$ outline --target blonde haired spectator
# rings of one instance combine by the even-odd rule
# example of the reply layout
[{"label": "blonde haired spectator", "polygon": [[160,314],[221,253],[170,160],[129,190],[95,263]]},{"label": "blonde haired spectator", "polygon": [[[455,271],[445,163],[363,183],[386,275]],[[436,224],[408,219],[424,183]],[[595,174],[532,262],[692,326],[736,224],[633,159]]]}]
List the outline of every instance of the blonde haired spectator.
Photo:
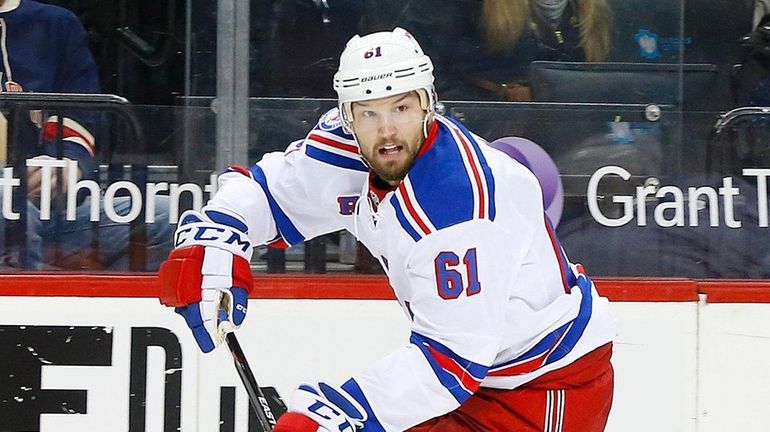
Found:
[{"label": "blonde haired spectator", "polygon": [[535,60],[590,62],[604,61],[609,55],[612,43],[613,17],[607,0],[424,0],[419,2],[409,2],[394,9],[395,15],[385,18],[379,15],[379,27],[398,25],[409,29],[423,43],[426,53],[430,55],[442,80],[437,83],[437,91],[447,100],[486,100],[529,101],[528,72],[530,63]]},{"label": "blonde haired spectator", "polygon": [[[482,27],[485,33],[488,48],[493,52],[511,49],[515,46],[525,29],[529,27],[543,39],[553,38],[558,43],[564,43],[562,26],[569,25],[579,29],[579,40],[577,44],[585,53],[585,61],[598,62],[606,58],[610,50],[612,14],[606,0],[484,0],[482,11]],[[572,16],[567,17],[565,11]],[[567,7],[572,9],[570,14]]]},{"label": "blonde haired spectator", "polygon": [[753,22],[753,27],[756,27],[762,20],[764,16],[770,14],[770,0],[756,0],[755,4]]},{"label": "blonde haired spectator", "polygon": [[[604,60],[610,52],[612,15],[606,0],[483,0],[480,24],[488,54],[503,54],[517,51],[517,46],[526,38],[540,47],[524,57],[528,63],[535,60],[560,60],[598,62]],[[526,101],[530,99],[529,88],[525,78],[520,76],[510,81],[496,82],[480,76],[471,76],[467,79],[475,86],[494,92],[503,100]]]}]

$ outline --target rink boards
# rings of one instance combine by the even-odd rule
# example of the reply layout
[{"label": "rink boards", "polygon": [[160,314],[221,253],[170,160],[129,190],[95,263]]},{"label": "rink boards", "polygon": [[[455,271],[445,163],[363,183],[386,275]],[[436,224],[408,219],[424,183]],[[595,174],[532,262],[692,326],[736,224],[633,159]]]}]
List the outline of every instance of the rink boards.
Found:
[{"label": "rink boards", "polygon": [[[81,431],[248,431],[248,402],[225,348],[201,355],[182,319],[158,303],[154,276],[118,276],[0,275],[0,348],[5,366],[0,374],[0,430]],[[765,360],[770,354],[770,282],[599,279],[598,290],[611,299],[619,323],[613,361],[616,369],[615,400],[608,431],[680,431],[769,430],[770,376]],[[238,335],[261,386],[274,386],[286,400],[297,383],[320,379],[340,381],[407,342],[408,323],[382,277],[292,276],[256,277],[257,292],[249,303],[249,315]]]}]

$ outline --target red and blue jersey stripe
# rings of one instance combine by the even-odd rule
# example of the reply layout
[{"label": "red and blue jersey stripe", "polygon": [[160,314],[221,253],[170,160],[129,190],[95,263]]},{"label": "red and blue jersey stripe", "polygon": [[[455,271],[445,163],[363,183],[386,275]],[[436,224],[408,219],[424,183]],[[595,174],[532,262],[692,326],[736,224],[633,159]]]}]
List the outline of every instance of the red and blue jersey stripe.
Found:
[{"label": "red and blue jersey stripe", "polygon": [[584,332],[592,313],[592,306],[593,298],[590,281],[584,279],[575,285],[581,290],[582,296],[578,314],[574,319],[549,333],[530,349],[526,352],[514,359],[494,365],[490,369],[488,375],[494,377],[514,376],[532,372],[542,367],[560,360],[570,353]]},{"label": "red and blue jersey stripe", "polygon": [[[478,143],[466,129],[454,121],[438,116],[436,122],[437,133],[432,132],[424,144],[415,163],[390,200],[402,228],[416,241],[429,234],[443,228],[474,219],[485,219],[494,220],[496,212],[494,200],[494,178]],[[452,197],[452,205],[448,207],[446,199]]]},{"label": "red and blue jersey stripe", "polygon": [[563,248],[547,215],[544,213],[544,221],[546,230],[549,236],[554,253],[558,263],[563,286],[565,293],[569,293],[573,285],[574,287],[576,280],[576,276],[569,265],[569,262]]},{"label": "red and blue jersey stripe", "polygon": [[368,172],[368,167],[363,161],[360,156],[358,147],[351,135],[347,134],[339,127],[333,130],[322,130],[318,126],[310,132],[305,141],[305,153],[308,157],[333,166],[341,168],[364,172]]},{"label": "red and blue jersey stripe", "polygon": [[481,382],[487,374],[488,367],[468,360],[456,354],[446,346],[425,336],[412,332],[410,342],[419,348],[425,357],[439,381],[461,405],[468,398],[479,388]]}]

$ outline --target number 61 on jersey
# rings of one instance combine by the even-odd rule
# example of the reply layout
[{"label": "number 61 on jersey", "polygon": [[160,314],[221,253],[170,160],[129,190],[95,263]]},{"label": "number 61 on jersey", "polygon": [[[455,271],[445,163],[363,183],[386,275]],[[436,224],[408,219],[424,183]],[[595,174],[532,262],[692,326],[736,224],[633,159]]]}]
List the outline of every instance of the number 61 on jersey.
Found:
[{"label": "number 61 on jersey", "polygon": [[[468,297],[477,294],[481,291],[481,284],[478,278],[478,270],[476,248],[470,248],[465,253],[461,261],[459,256],[455,252],[449,251],[443,251],[438,254],[434,261],[434,265],[436,277],[437,290],[440,297],[446,300],[457,299],[464,291]],[[467,286],[463,285],[467,280]]]}]

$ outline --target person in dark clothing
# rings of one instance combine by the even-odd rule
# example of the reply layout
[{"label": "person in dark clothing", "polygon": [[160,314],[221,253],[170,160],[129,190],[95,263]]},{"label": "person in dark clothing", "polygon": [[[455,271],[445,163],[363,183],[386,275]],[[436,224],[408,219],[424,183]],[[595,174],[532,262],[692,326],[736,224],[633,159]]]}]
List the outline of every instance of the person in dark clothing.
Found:
[{"label": "person in dark clothing", "polygon": [[[2,148],[15,155],[14,164],[26,164],[26,235],[21,235],[6,219],[18,219],[19,215],[3,213],[0,224],[0,267],[10,269],[89,268],[125,270],[128,263],[127,252],[131,225],[114,221],[103,209],[91,211],[100,201],[98,186],[94,185],[91,195],[76,206],[67,200],[67,219],[58,224],[50,218],[52,197],[57,191],[68,195],[68,173],[76,172],[76,180],[97,178],[97,143],[95,130],[100,118],[97,113],[67,110],[55,113],[35,109],[0,121],[17,131],[10,137],[0,127],[0,138],[5,138]],[[76,15],[64,8],[31,0],[0,0],[0,84],[2,92],[85,93],[100,93],[100,86],[97,68],[89,48],[86,32]],[[171,231],[168,222],[168,197],[157,197],[155,223],[147,225],[147,254],[150,271],[156,269],[171,247]],[[119,196],[112,200],[112,210],[119,215],[126,215],[133,207],[130,196]],[[59,163],[60,169],[51,169],[51,163]]]},{"label": "person in dark clothing", "polygon": [[[399,25],[410,29],[420,41],[424,41],[425,51],[433,58],[436,68],[444,79],[438,85],[437,90],[445,100],[489,100],[526,101],[530,99],[527,81],[529,64],[535,60],[599,62],[605,59],[610,51],[611,39],[612,15],[606,0],[455,0],[450,2],[410,1],[393,8],[397,12],[379,26]],[[433,13],[438,7],[442,10],[441,14]]]}]

